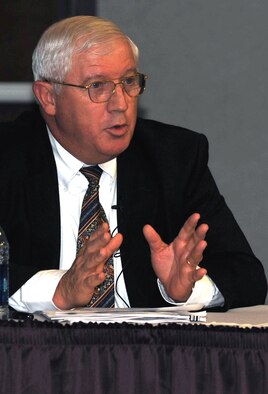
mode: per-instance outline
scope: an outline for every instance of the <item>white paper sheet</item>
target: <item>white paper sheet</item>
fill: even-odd
[[[52,310],[54,311],[40,311],[35,314],[35,319],[42,320],[57,321],[65,324],[67,323],[82,322],[87,323],[91,322],[98,323],[120,323],[124,322],[140,324],[155,324],[187,322],[206,322],[206,311],[199,311],[202,306],[198,304],[192,304],[181,307],[174,306],[163,308],[80,308],[64,311]]]

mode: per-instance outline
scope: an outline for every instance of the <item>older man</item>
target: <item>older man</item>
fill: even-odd
[[[28,311],[56,308],[66,309],[85,305],[146,307],[180,303],[197,304],[201,307],[217,307],[227,308],[263,303],[266,295],[266,281],[262,265],[256,258],[217,188],[207,165],[208,153],[206,138],[200,134],[180,128],[137,118],[137,99],[144,89],[147,76],[138,71],[138,50],[134,43],[112,22],[97,17],[79,16],[58,22],[45,31],[33,54],[34,92],[40,107],[40,112],[25,114],[13,123],[1,125],[0,221],[9,239],[11,251],[10,277],[11,289],[10,305],[19,310]]]

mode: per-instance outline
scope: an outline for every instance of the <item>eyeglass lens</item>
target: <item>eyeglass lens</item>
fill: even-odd
[[[136,74],[138,75],[131,76],[124,79],[117,83],[110,81],[99,81],[92,84],[88,90],[89,95],[92,101],[97,102],[104,102],[109,100],[115,91],[116,85],[121,84],[121,85],[130,97],[135,97],[142,93],[144,89],[145,85],[145,76],[142,74]]]

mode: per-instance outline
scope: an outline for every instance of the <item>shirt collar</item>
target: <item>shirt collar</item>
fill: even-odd
[[[89,165],[84,163],[77,159],[64,148],[62,146],[55,138],[52,134],[47,125],[48,134],[56,163],[59,183],[65,187],[69,187],[68,186],[72,179],[76,176],[79,171],[81,167]],[[105,173],[107,173],[114,181],[116,177],[117,163],[116,158],[104,163],[100,163],[99,166]]]

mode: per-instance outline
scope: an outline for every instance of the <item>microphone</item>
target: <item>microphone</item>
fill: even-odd
[[[118,200],[117,198],[117,203],[112,205],[111,204],[111,209],[116,210],[122,214],[124,210],[124,207],[123,202],[121,197],[120,196]]]

